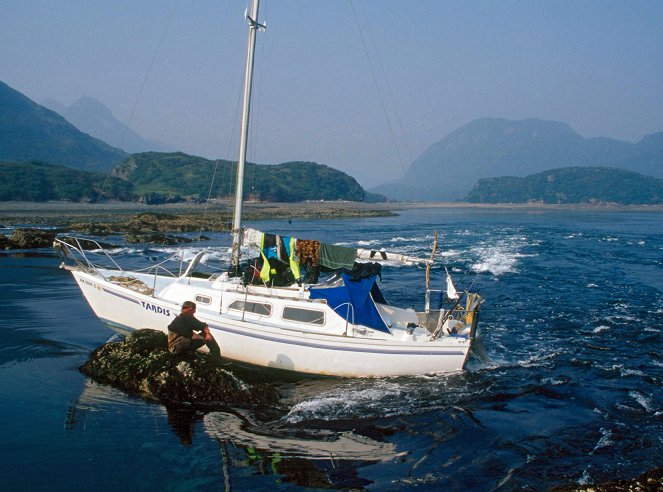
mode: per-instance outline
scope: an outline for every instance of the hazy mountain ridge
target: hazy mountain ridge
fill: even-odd
[[[370,190],[395,199],[406,200],[456,200],[466,195],[478,179],[502,176],[523,176],[556,168],[600,166],[605,167],[617,167],[657,177],[663,177],[663,133],[648,135],[635,144],[608,138],[583,138],[567,124],[536,119],[512,120],[493,118],[483,118],[472,122],[450,133],[444,138],[433,145],[416,159],[402,178]]]
[[[89,96],[83,96],[67,107],[50,98],[44,100],[42,104],[58,113],[79,129],[113,146],[121,149],[129,153],[133,153],[149,151],[158,151],[171,152],[175,150],[163,143],[145,138],[118,120],[108,108],[101,102]]]
[[[373,191],[401,200],[429,201],[458,199],[468,194],[478,179],[502,176],[523,177],[557,168],[580,167],[615,167],[663,178],[663,132],[648,135],[636,144],[605,138],[583,138],[567,124],[533,119],[513,121],[493,118],[483,118],[457,129],[433,145],[414,162],[404,177],[397,181],[377,187]],[[17,162],[38,161],[59,164],[82,170],[106,172],[115,164],[114,176],[129,182],[135,188],[121,191],[122,200],[150,196],[158,201],[170,196],[181,195],[192,198],[207,198],[214,164],[217,168],[216,181],[210,197],[227,196],[233,193],[236,164],[228,161],[213,161],[180,153],[143,152],[127,157],[125,153],[80,131],[57,113],[35,103],[0,81],[0,159]],[[383,198],[367,192],[353,178],[338,170],[312,162],[293,162],[276,165],[260,165],[248,163],[245,175],[245,193],[253,198],[266,201],[326,200],[377,201]],[[111,124],[112,112],[91,98],[80,98],[77,105],[83,111],[94,109],[102,124]],[[485,200],[488,183],[478,190]],[[12,176],[8,182],[20,185]],[[597,196],[596,200],[611,201]],[[49,101],[56,108],[58,102]],[[611,184],[619,187],[619,180]],[[529,196],[526,200],[540,200]]]
[[[39,105],[6,84],[0,81],[0,159],[15,161],[37,160],[89,171],[107,171],[114,164],[120,162],[127,154],[80,131],[57,113]]]
[[[644,176],[638,173],[621,169],[600,167],[572,167],[555,169],[523,177],[501,177],[480,179],[463,201],[475,203],[543,203],[547,204],[614,203],[628,205],[659,204],[663,203],[663,179]]]
[[[181,153],[144,152],[131,155],[127,158],[125,153],[80,131],[59,114],[36,103],[0,81],[0,158],[5,160],[2,167],[5,178],[0,200],[67,200],[76,201],[92,199],[92,195],[101,191],[105,199],[142,200],[153,202],[228,196],[235,193],[236,163],[222,160],[214,161]],[[340,200],[361,201],[370,196],[353,178],[342,172],[327,166],[311,162],[291,162],[275,165],[246,164],[244,195],[263,201]],[[117,122],[107,108],[91,98],[82,98],[69,109],[99,116],[99,124],[114,127]],[[106,189],[101,185],[107,172],[114,164],[112,189]],[[215,184],[210,193],[211,176],[215,176]],[[57,102],[49,101],[54,108],[62,110]]]

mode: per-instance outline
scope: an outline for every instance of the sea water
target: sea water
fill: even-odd
[[[94,317],[70,275],[49,250],[6,252],[0,257],[0,391],[2,490],[285,490],[338,489],[397,490],[539,490],[565,484],[583,484],[635,476],[662,463],[663,439],[663,213],[655,212],[470,209],[410,209],[397,217],[314,221],[263,221],[246,225],[278,233],[368,249],[379,248],[429,258],[434,230],[439,234],[438,261],[431,274],[433,288],[444,288],[445,266],[461,291],[467,287],[485,297],[481,313],[483,356],[471,359],[465,372],[448,375],[370,379],[288,377],[262,371],[238,371],[238,378],[272,384],[281,396],[281,409],[228,409],[222,412],[176,411],[88,380],[77,370],[93,349],[117,335]],[[423,308],[424,269],[385,265],[380,286],[393,304]],[[103,239],[119,245],[111,254],[118,262],[146,267],[174,253],[190,259],[195,248],[124,245],[121,237]],[[206,260],[211,264],[228,258],[228,235],[214,233],[204,247],[215,247]]]

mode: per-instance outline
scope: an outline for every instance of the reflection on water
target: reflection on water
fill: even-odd
[[[191,446],[193,442],[193,438],[196,421],[201,419],[202,416],[197,411],[190,409],[167,409],[167,419],[169,424],[179,439],[181,444],[184,446]]]
[[[396,459],[406,454],[397,452],[393,444],[374,440],[350,431],[337,432],[319,429],[286,428],[258,422],[248,412],[212,412],[203,418],[205,431],[220,443],[226,453],[229,446],[237,450],[242,449],[246,455],[243,461],[233,461],[233,467],[250,466],[262,475],[273,475],[278,477],[277,481],[292,483],[305,487],[324,488],[363,488],[372,482],[361,477],[359,471],[360,467],[370,463],[384,462]]]
[[[159,405],[149,403],[143,410],[147,413],[152,413],[159,408],[165,411],[168,424],[182,446],[188,448],[196,448],[196,442],[209,437],[219,445],[220,464],[217,468],[226,490],[233,490],[233,475],[244,469],[252,469],[251,474],[274,476],[275,482],[284,482],[312,488],[362,488],[372,483],[368,479],[361,477],[359,471],[361,467],[370,464],[399,460],[407,454],[397,450],[394,444],[378,440],[386,434],[368,430],[355,431],[346,429],[337,430],[290,425],[281,419],[263,422],[252,411],[236,409],[207,413],[191,408],[164,408]],[[109,386],[86,380],[79,398],[70,405],[65,417],[64,428],[71,431],[84,427],[91,414],[109,412],[121,413],[125,410],[136,411],[137,398]],[[319,391],[334,385],[333,381],[302,381],[302,385],[311,391],[308,396],[312,397],[316,387]]]
[[[204,417],[205,430],[215,438],[231,440],[235,445],[259,449],[271,454],[277,453],[289,457],[299,457],[314,460],[360,460],[373,462],[393,460],[403,454],[397,453],[393,444],[376,441],[367,437],[358,435],[351,431],[337,432],[316,429],[284,428],[272,428],[255,420],[248,414],[239,415],[223,412],[213,412]]]
[[[256,421],[248,412],[215,412],[205,415],[203,420],[206,432],[218,441],[227,454],[227,447],[231,446],[236,450],[242,449],[246,455],[243,461],[233,463],[233,467],[250,466],[263,475],[269,474],[277,476],[279,481],[287,482],[307,487],[324,488],[359,488],[369,485],[371,481],[359,476],[359,468],[369,463],[383,462],[397,459],[406,453],[398,453],[392,443],[379,442],[368,437],[359,435],[351,431],[335,432],[327,430],[277,427]]]

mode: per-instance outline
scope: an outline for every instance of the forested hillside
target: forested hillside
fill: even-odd
[[[133,185],[117,178],[108,178],[100,173],[80,171],[65,167],[36,161],[21,163],[0,161],[0,175],[4,177],[0,182],[0,201],[36,201],[65,200],[77,202],[82,201],[97,201],[100,196],[105,199],[125,201],[133,200],[137,198],[133,191]]]
[[[551,170],[524,177],[505,177],[481,179],[470,193],[465,197],[464,201],[480,203],[526,203],[531,202],[551,204],[578,203],[615,203],[627,205],[642,204],[663,204],[663,179],[649,177],[630,171],[620,169],[599,167],[572,167]]]
[[[139,193],[177,194],[189,197],[206,198],[209,194],[212,198],[233,195],[235,191],[236,163],[224,160],[214,161],[181,153],[166,153],[149,152],[132,155],[113,171],[113,175],[131,182]],[[289,162],[276,165],[262,165],[246,163],[244,194],[258,200],[288,202],[308,200],[339,200],[362,201],[365,196],[365,192],[355,179],[342,172],[321,164],[309,162]]]

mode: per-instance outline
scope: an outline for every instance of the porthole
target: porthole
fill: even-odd
[[[240,300],[234,300],[229,306],[229,310],[234,310],[251,313],[257,314],[263,316],[271,316],[272,311],[272,307],[270,304],[253,302],[247,302]]]
[[[202,295],[196,295],[195,298],[195,302],[203,305],[207,305],[211,304],[212,300],[211,297]]]
[[[309,309],[305,309],[293,307],[285,307],[283,310],[283,319],[303,323],[319,325],[325,325],[325,313],[322,311]]]

